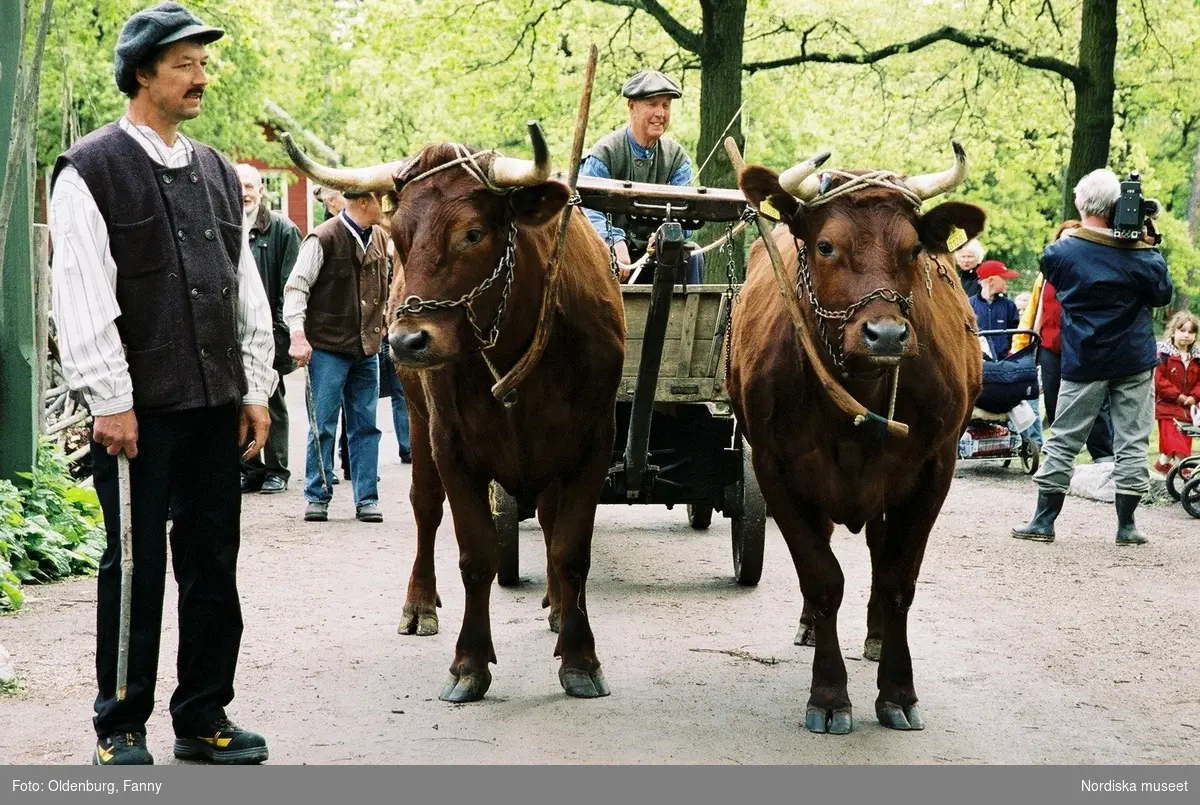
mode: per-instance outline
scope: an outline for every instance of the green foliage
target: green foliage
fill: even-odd
[[[30,483],[20,489],[7,480],[0,480],[0,611],[17,610],[24,600],[21,588],[22,583],[46,583],[71,576],[91,574],[96,570],[106,543],[101,511],[95,491],[78,487],[69,473],[65,457],[51,440],[43,440],[39,447],[37,466],[32,473],[22,474]]]
[[[359,0],[355,2],[200,0],[191,4],[201,17],[228,30],[213,46],[212,77],[202,116],[183,129],[227,153],[283,161],[282,149],[263,135],[262,100],[269,96],[354,165],[397,159],[435,140],[452,140],[527,156],[524,120],[540,119],[559,167],[567,158],[589,44],[601,47],[587,144],[627,120],[619,87],[632,72],[645,67],[663,68],[681,80],[685,95],[674,107],[670,132],[688,148],[697,167],[707,155],[697,153],[701,89],[699,57],[682,49],[644,12],[596,0]],[[950,198],[978,202],[990,215],[982,240],[992,256],[1023,272],[1014,289],[1028,286],[1037,270],[1037,258],[1057,223],[1073,130],[1074,99],[1070,82],[1054,72],[1024,66],[994,51],[942,42],[870,65],[808,64],[743,74],[746,159],[781,169],[826,147],[834,151],[831,168],[885,168],[910,175],[947,166],[952,137],[962,140],[972,163],[971,177]],[[1114,127],[1109,162],[1119,172],[1136,168],[1177,225],[1187,219],[1200,127],[1200,15],[1193,0],[1126,1],[1119,6]],[[881,14],[879,0],[748,0],[744,59],[748,63],[807,52],[860,53],[912,39],[945,25],[992,37],[1026,53],[1073,62],[1078,58],[1081,5],[1028,0],[925,0],[905,5],[901,14]],[[84,133],[122,114],[125,102],[112,83],[112,52],[121,21],[144,0],[91,0],[59,5],[42,88],[39,162],[48,167],[60,150],[65,86]],[[1183,267],[1195,261],[1182,227],[1164,220],[1162,227],[1180,286],[1200,281]],[[659,0],[676,19],[698,34],[703,26],[702,5],[694,0]]]

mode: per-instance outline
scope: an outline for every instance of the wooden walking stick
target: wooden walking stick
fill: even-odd
[[[131,488],[129,459],[123,451],[117,454],[119,503],[120,509],[121,587],[119,636],[117,666],[116,697],[118,701],[125,701],[127,693],[127,683],[130,642],[133,565]]]

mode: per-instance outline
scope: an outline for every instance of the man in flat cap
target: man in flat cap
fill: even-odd
[[[57,160],[52,178],[53,306],[63,367],[71,388],[81,392],[94,417],[91,451],[95,486],[103,510],[108,540],[98,578],[94,765],[153,764],[146,742],[146,724],[154,709],[166,570],[168,514],[173,573],[178,589],[178,684],[170,701],[175,757],[223,763],[256,763],[268,759],[266,740],[235,725],[227,718],[243,627],[235,573],[240,537],[240,463],[267,444],[270,422],[267,405],[274,388],[272,317],[243,225],[241,188],[235,168],[217,151],[178,133],[181,122],[198,117],[208,80],[206,46],[224,34],[170,1],[136,13],[122,26],[115,52],[115,83],[129,99],[125,116],[84,137]],[[123,451],[130,462],[133,562],[127,687],[122,696],[116,686],[121,588],[121,531],[117,457]]]
[[[599,139],[580,168],[581,175],[663,185],[688,186],[692,181],[692,162],[685,149],[676,141],[665,134],[670,122],[672,100],[682,97],[682,90],[676,82],[659,71],[645,70],[630,78],[621,89],[629,109],[629,124]],[[605,241],[614,250],[623,283],[631,274],[630,264],[642,257],[651,245],[657,225],[653,222],[632,222],[625,215],[612,216],[611,225],[605,213],[585,209],[586,215]],[[702,256],[696,255],[688,259],[687,283],[700,283]],[[652,280],[650,271],[639,274],[638,283],[647,283]],[[692,233],[685,230],[685,238]]]

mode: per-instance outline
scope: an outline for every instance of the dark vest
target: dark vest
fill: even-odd
[[[310,289],[305,318],[305,335],[314,349],[360,358],[377,354],[381,348],[387,291],[387,260],[384,231],[374,227],[369,248],[360,257],[361,245],[342,221],[335,217],[317,226],[309,237],[316,237],[320,243],[323,255],[323,262],[317,278]]]
[[[636,159],[624,127],[600,139],[589,153],[607,165],[611,178],[619,180],[664,185],[669,185],[671,176],[688,160],[686,152],[675,140],[665,136],[660,139],[650,160]],[[631,248],[631,257],[636,259],[644,252],[650,236],[659,226],[659,221],[633,222],[625,215],[613,215],[612,225],[625,231]]]
[[[117,268],[116,298],[122,314],[115,321],[126,352],[136,411],[171,411],[239,403],[247,389],[237,329],[237,267],[242,244],[241,189],[235,170],[217,151],[192,140],[195,150],[188,168],[167,169],[154,162],[135,139],[114,122],[82,138],[56,161],[51,186],[67,163],[74,166],[89,189],[106,224],[110,251]]]

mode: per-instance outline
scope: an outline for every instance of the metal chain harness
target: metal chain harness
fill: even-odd
[[[912,310],[913,302],[913,293],[904,296],[891,289],[885,288],[878,288],[865,295],[852,305],[842,310],[829,310],[821,306],[816,296],[809,268],[805,244],[793,237],[797,250],[797,267],[796,294],[806,296],[812,309],[818,317],[818,329],[828,353],[843,376],[846,376],[842,346],[844,342],[844,330],[849,320],[860,310],[875,300],[882,300],[898,305],[903,316],[907,318]],[[837,348],[830,340],[828,322],[839,322],[837,333]]]
[[[514,274],[517,227],[515,216],[510,223],[505,251],[491,275],[457,300],[424,300],[414,295],[409,296],[397,307],[394,316],[414,315],[433,310],[445,310],[463,306],[466,317],[480,343],[477,352],[493,347],[498,339],[500,326],[507,306]],[[501,274],[505,274],[501,299],[496,313],[486,338],[478,323],[471,305],[475,299],[492,287]]]

